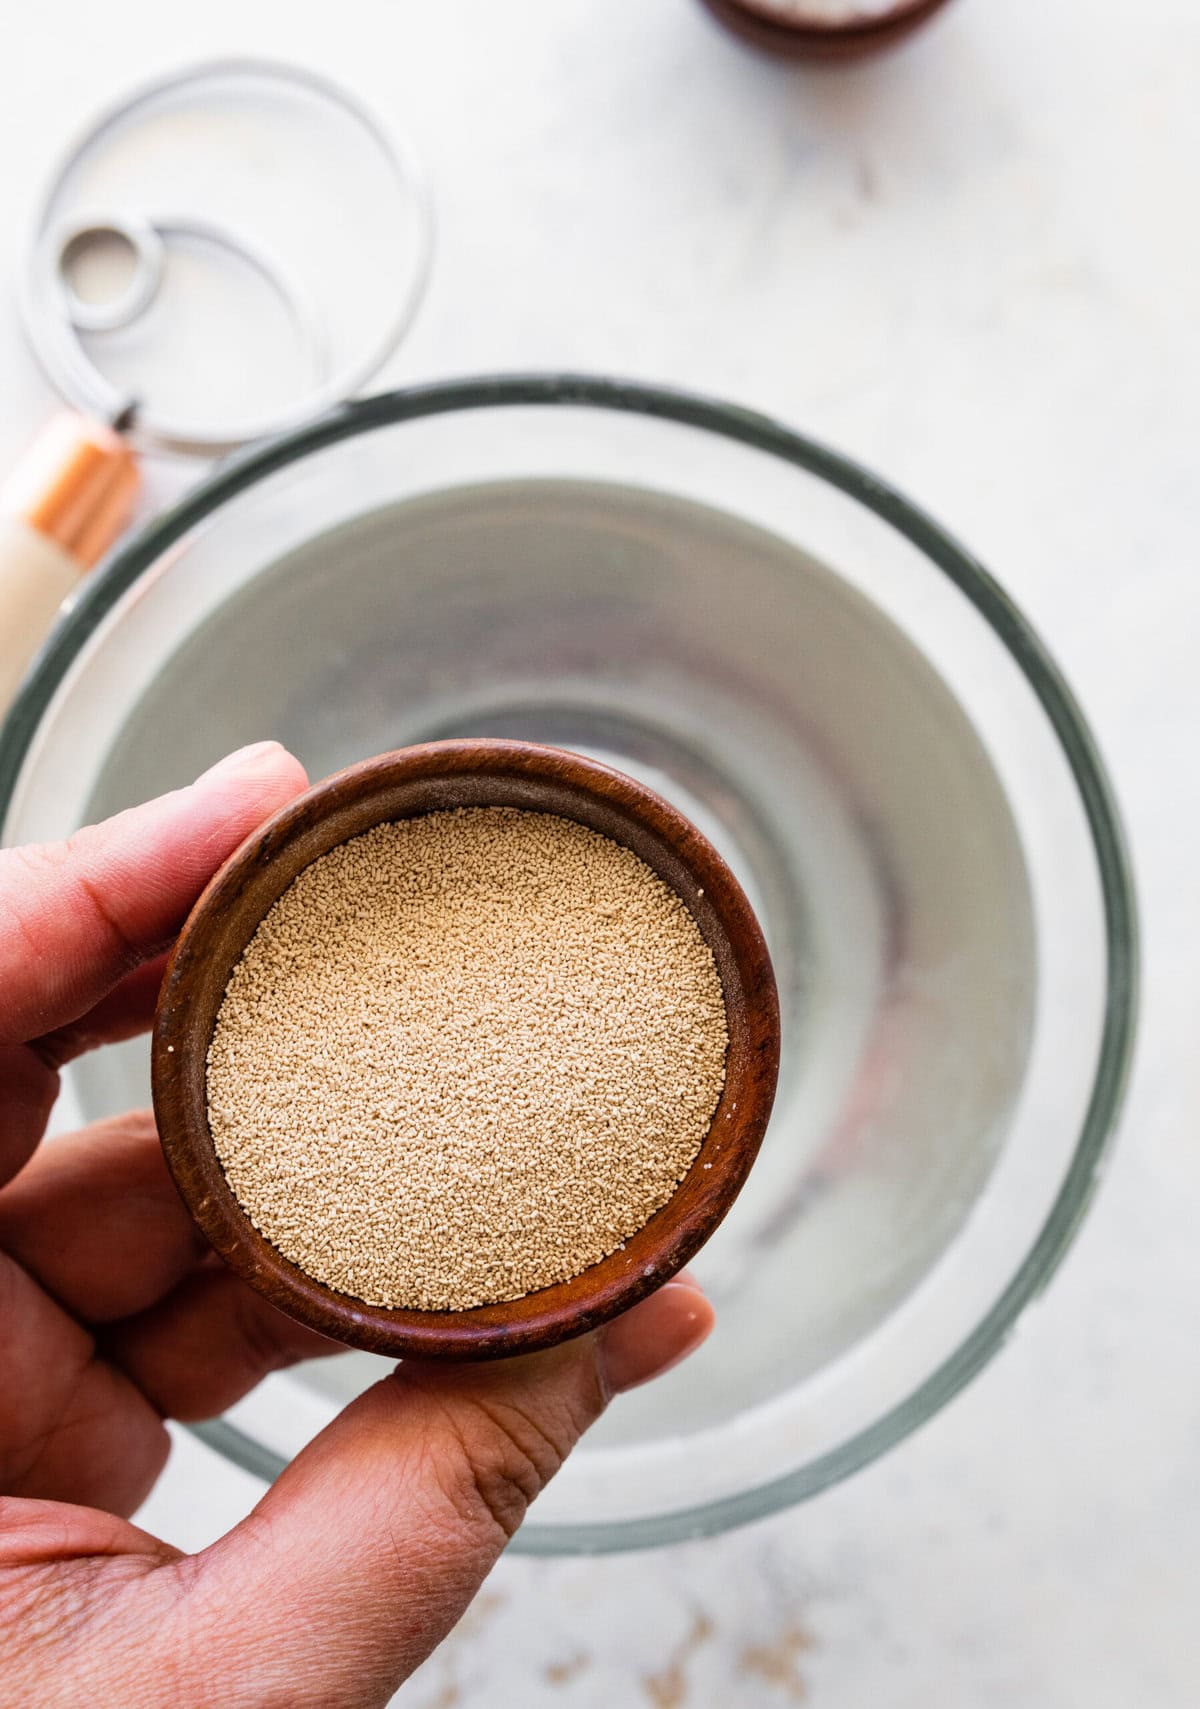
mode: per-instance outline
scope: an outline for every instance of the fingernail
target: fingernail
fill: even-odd
[[[256,776],[272,767],[278,756],[286,752],[277,741],[267,740],[248,745],[228,755],[202,773],[195,781],[200,783],[218,779],[223,780],[235,777]],[[271,765],[263,765],[268,755],[271,760]]]
[[[716,1318],[711,1305],[690,1273],[683,1272],[600,1333],[598,1353],[602,1375],[611,1394],[619,1394],[666,1372],[699,1347],[712,1330]]]

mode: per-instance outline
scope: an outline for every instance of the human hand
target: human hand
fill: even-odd
[[[0,852],[0,1701],[17,1705],[118,1704],[127,1709],[219,1704],[226,1709],[367,1709],[383,1703],[459,1618],[532,1501],[612,1395],[656,1375],[697,1346],[713,1323],[711,1308],[690,1280],[679,1277],[606,1329],[540,1355],[476,1367],[405,1364],[353,1403],[300,1455],[244,1521],[207,1550],[188,1556],[126,1522],[161,1472],[170,1445],[163,1420],[205,1418],[233,1403],[270,1371],[332,1346],[272,1308],[209,1254],[171,1186],[149,1112],[118,1118],[38,1149],[64,1061],[100,1043],[131,1036],[149,1025],[168,944],[211,873],[253,828],[306,785],[300,765],[273,743],[235,754],[189,787],[84,832],[63,846]]]

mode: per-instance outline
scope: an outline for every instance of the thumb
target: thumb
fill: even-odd
[[[231,1690],[227,1701],[272,1702],[281,1687],[290,1706],[381,1706],[459,1619],[533,1501],[613,1394],[663,1372],[699,1345],[713,1325],[713,1311],[693,1280],[678,1277],[606,1329],[545,1353],[482,1365],[448,1367],[407,1362],[348,1407],[287,1469],[246,1521],[191,1563],[204,1585],[203,1606],[211,1617],[205,1652]]]

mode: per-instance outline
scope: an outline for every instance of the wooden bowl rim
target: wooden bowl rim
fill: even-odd
[[[703,0],[711,12],[751,45],[785,58],[840,63],[883,50],[900,42],[948,4],[950,0],[900,0],[893,10],[875,17],[862,16],[827,22],[803,21],[789,22],[770,8],[769,0]]]
[[[159,998],[152,1043],[152,1095],[166,1162],[184,1203],[212,1246],[236,1273],[294,1318],[341,1342],[378,1353],[435,1358],[483,1358],[535,1351],[595,1328],[634,1305],[689,1262],[728,1211],[748,1175],[766,1128],[778,1073],[780,1031],[777,990],[766,944],[749,902],[722,856],[691,822],[647,786],[598,761],[564,750],[524,742],[482,738],[425,743],[365,760],[320,781],[271,816],[222,865],[196,902],[171,952]],[[332,838],[289,872],[283,856],[295,860],[302,844],[325,836],[338,820],[361,815],[389,793],[416,788],[443,790],[447,798],[419,811],[440,811],[465,790],[497,793],[492,805],[524,805],[588,823],[587,812],[620,823],[646,845],[634,851],[679,869],[673,884],[712,947],[721,970],[730,1040],[724,1091],[699,1154],[669,1201],[620,1249],[569,1280],[511,1301],[455,1312],[375,1307],[333,1290],[294,1265],[257,1230],[227,1184],[207,1125],[207,1051],[228,976],[265,914],[305,865],[370,825],[418,815],[385,811]],[[573,796],[567,805],[537,806],[536,797]]]

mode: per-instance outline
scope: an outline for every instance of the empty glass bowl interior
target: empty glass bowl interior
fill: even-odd
[[[1132,1018],[1132,915],[1118,829],[1088,736],[1055,670],[1004,595],[926,519],[848,464],[764,421],[700,401],[597,382],[540,380],[446,387],[374,400],[231,467],[122,554],[56,635],[6,734],[7,840],[53,835],[187,780],[231,747],[270,735],[288,744],[316,778],[365,755],[431,737],[502,734],[577,748],[645,779],[692,817],[728,857],[758,912],[775,958],[785,1025],[780,1092],[762,1156],[738,1205],[695,1266],[717,1303],[718,1328],[703,1351],[666,1379],[619,1402],[543,1497],[517,1545],[542,1551],[622,1546],[713,1530],[813,1492],[903,1435],[967,1380],[1052,1268],[1084,1205],[1119,1097]],[[353,1353],[275,1377],[207,1435],[226,1452],[269,1474],[384,1364]],[[71,1070],[70,1096],[85,1119],[147,1100],[145,1044],[100,1052]]]

